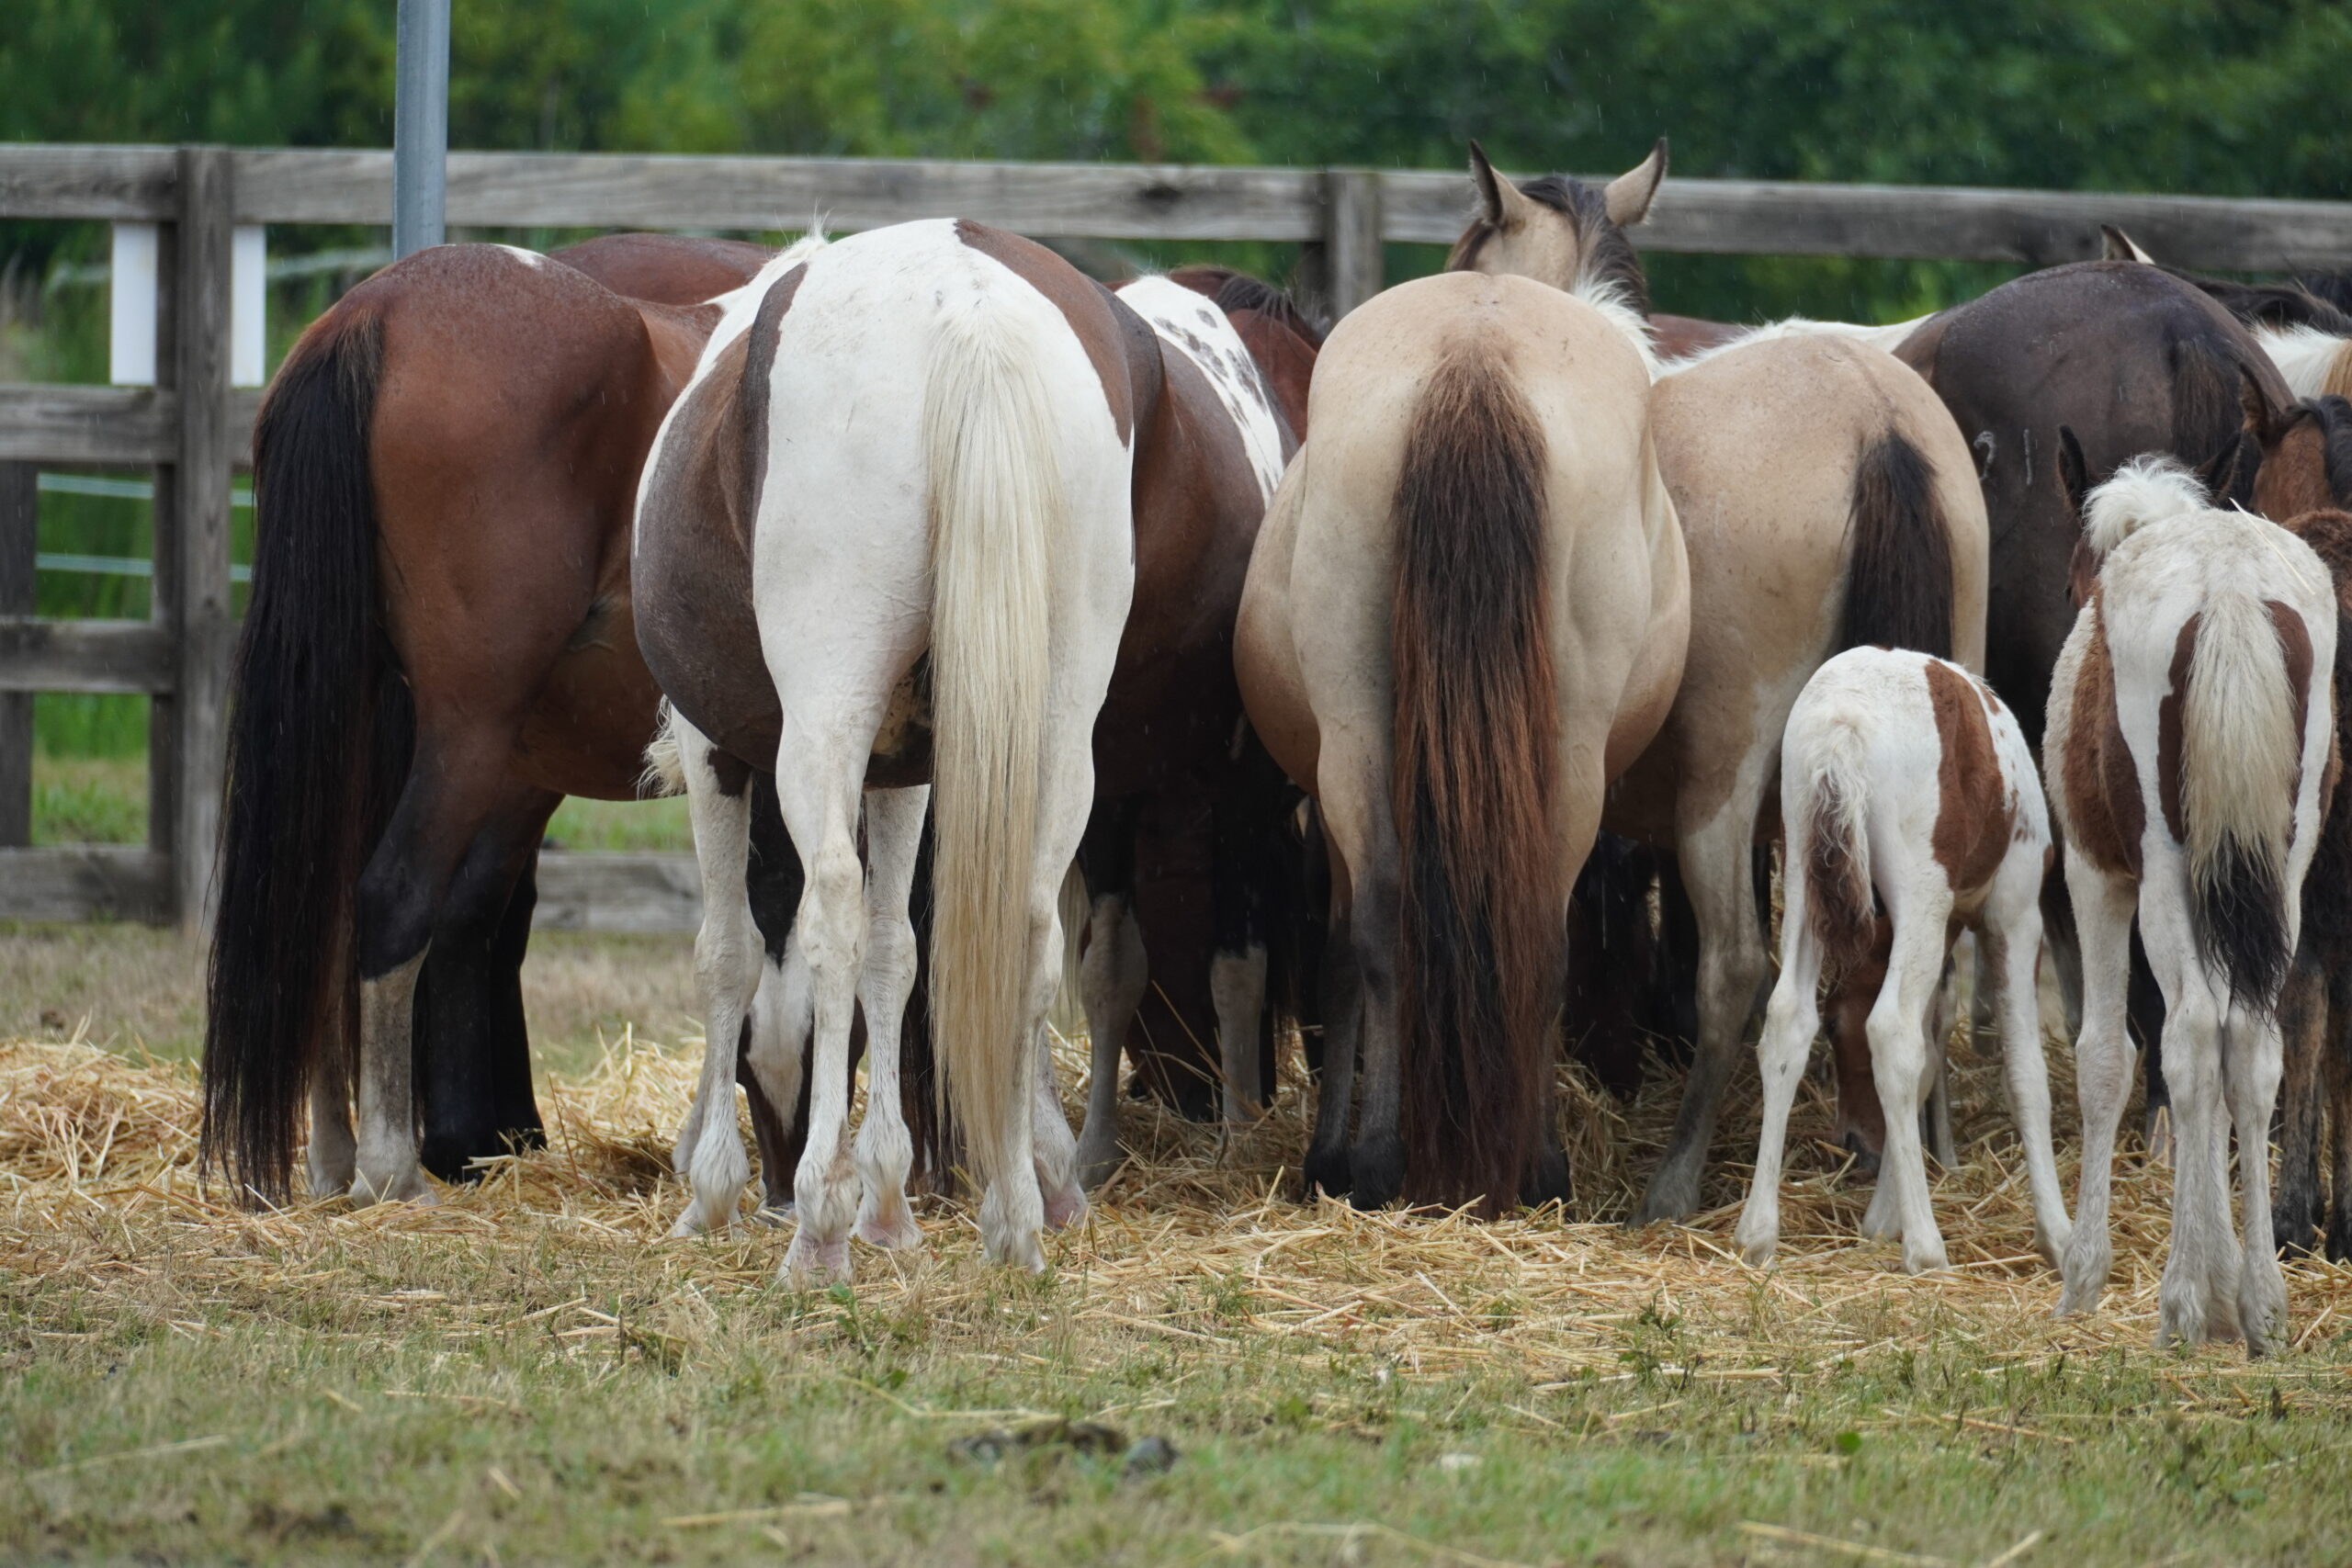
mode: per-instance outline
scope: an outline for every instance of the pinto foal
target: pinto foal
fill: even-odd
[[[2055,668],[2045,750],[2083,953],[2086,1008],[2075,1055],[2085,1132],[2077,1227],[2064,1257],[2061,1314],[2090,1309],[2101,1292],[2112,1256],[2108,1214],[2115,1132],[2132,1078],[2124,1017],[2133,915],[2166,1006],[2160,1047],[2177,1128],[2172,1246],[2160,1290],[2158,1341],[2243,1338],[2258,1353],[2284,1322],[2285,1287],[2273,1244],[2267,1148],[2282,1066],[2276,1003],[2299,938],[2302,886],[2318,841],[2333,737],[2331,685],[2338,621],[2329,573],[2309,545],[2246,512],[2216,510],[2195,478],[2167,458],[2138,457],[2086,497],[2081,449],[2061,427],[2061,475],[2084,513],[2083,560],[2098,576]],[[2232,1125],[2238,1135],[2245,1230],[2241,1247],[2227,1192]]]
[[[1885,1152],[1863,1233],[1877,1238],[1902,1237],[1906,1269],[1942,1269],[1947,1256],[1931,1209],[1920,1137],[1920,1109],[1938,1077],[1942,1043],[1929,1038],[1945,959],[1959,928],[1975,929],[1997,981],[2006,1085],[2026,1155],[2039,1250],[2054,1262],[2070,1235],[2052,1150],[2050,1100],[2034,999],[2041,927],[2039,897],[2052,846],[2048,818],[2032,756],[2017,721],[1983,683],[1956,664],[1922,653],[1866,646],[1828,660],[1808,682],[1793,705],[1781,745],[1782,811],[1789,836],[1781,971],[1758,1048],[1766,1094],[1755,1178],[1736,1236],[1750,1263],[1768,1262],[1778,1240],[1780,1173],[1789,1110],[1820,1017],[1815,995],[1826,968],[1860,981],[1871,967],[1884,973],[1866,1027],[1876,1089],[1885,1112]]]

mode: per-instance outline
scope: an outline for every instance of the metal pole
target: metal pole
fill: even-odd
[[[396,258],[444,242],[450,16],[448,0],[398,0],[392,248]]]

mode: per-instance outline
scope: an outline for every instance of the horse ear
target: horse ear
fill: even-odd
[[[2070,508],[2078,519],[2082,514],[2089,488],[2086,464],[2083,449],[2071,426],[2061,424],[2059,431],[2059,470],[2063,487]]]
[[[1604,188],[1605,211],[1610,220],[1623,229],[1645,221],[1668,167],[1668,139],[1660,136],[1647,157],[1632,170],[1610,182]]]
[[[2115,225],[2102,223],[2100,230],[2103,241],[2102,259],[2109,261],[2127,261],[2156,265],[2153,257],[2123,231]]]
[[[1523,215],[1521,210],[1526,199],[1512,183],[1494,168],[1479,141],[1474,139],[1470,142],[1470,170],[1479,193],[1482,217],[1487,223],[1498,229],[1511,226]]]

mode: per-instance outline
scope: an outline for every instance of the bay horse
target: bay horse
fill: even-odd
[[[1326,1014],[1325,1077],[1307,1180],[1372,1208],[1395,1198],[1493,1209],[1564,1195],[1567,1175],[1550,1115],[1569,892],[1598,831],[1606,788],[1659,728],[1679,679],[1690,615],[1687,563],[1651,436],[1649,344],[1638,314],[1625,303],[1627,250],[1587,246],[1566,290],[1523,277],[1447,273],[1389,288],[1344,318],[1328,339],[1310,396],[1310,434],[1275,495],[1253,555],[1237,632],[1236,662],[1252,723],[1291,778],[1314,797],[1327,833],[1333,886],[1330,965],[1347,966],[1345,1018]],[[1611,225],[1645,207],[1656,173],[1647,164],[1598,192],[1576,186],[1577,208]],[[1352,1070],[1360,1050],[1365,1086],[1359,1129],[1348,1144]]]
[[[1790,705],[1823,660],[1842,649],[1878,643],[1982,664],[1987,527],[1960,433],[1920,378],[1851,330],[1798,331],[1784,323],[1663,367],[1649,401],[1658,464],[1688,547],[1691,630],[1681,681],[1663,726],[1608,797],[1606,828],[1673,852],[1697,918],[1698,1049],[1669,1145],[1634,1217],[1636,1224],[1694,1213],[1719,1103],[1769,964],[1752,873],[1751,846],[1771,835],[1769,798]],[[1497,173],[1474,143],[1471,166],[1482,204],[1449,265],[1563,284],[1591,258],[1609,257],[1630,301],[1646,306],[1638,261],[1622,227],[1645,217],[1648,207],[1603,208],[1573,182],[1552,176],[1516,186]],[[1853,1138],[1874,1110],[1861,1042],[1849,1039],[1839,1055],[1860,1091],[1841,1096]],[[1666,165],[1662,141],[1641,170],[1654,191]]]
[[[1781,964],[1758,1049],[1763,1084],[1762,1122],[1753,1182],[1735,1235],[1751,1265],[1769,1263],[1778,1243],[1780,1172],[1789,1111],[1820,1018],[1815,997],[1824,975],[1871,964],[1886,980],[1870,999],[1867,1031],[1877,1099],[1886,1111],[1885,1151],[1862,1233],[1903,1242],[1905,1267],[1913,1273],[1946,1267],[1947,1254],[1931,1209],[1918,1118],[1941,1064],[1944,1040],[1933,1031],[1941,975],[1959,930],[1974,929],[1987,946],[2003,1027],[2005,1085],[2026,1158],[2039,1252],[2055,1265],[2071,1235],[2052,1149],[2050,1094],[2036,1010],[2043,883],[2054,849],[2034,757],[2012,715],[1982,682],[1956,664],[1917,652],[1866,647],[1843,651],[1814,671],[1791,711],[1781,746],[1781,812],[1786,833]]]
[[[205,1151],[243,1190],[272,1198],[285,1193],[305,1096],[311,1106],[311,1190],[419,1196],[416,1140],[388,1104],[422,1101],[424,1166],[445,1179],[464,1177],[471,1161],[540,1139],[518,979],[535,898],[533,869],[545,820],[564,794],[631,799],[659,695],[633,636],[627,546],[636,477],[657,423],[688,374],[717,312],[696,302],[742,284],[772,253],[731,241],[614,234],[545,257],[497,244],[438,246],[393,264],[350,291],[304,333],[275,378],[255,433],[256,570],[235,665],[218,918],[208,988]],[[379,1134],[363,1156],[350,1136],[350,1066],[365,1033],[415,1041],[413,1086],[401,1050],[372,1054],[389,1077],[358,1085]],[[755,1098],[763,1139],[777,1119]]]
[[[893,1073],[898,1020],[913,979],[907,885],[926,803],[936,819],[930,1001],[940,1073],[982,1197],[979,1220],[989,1259],[1041,1269],[1040,1229],[1084,1213],[1041,1028],[1060,966],[1057,896],[1094,796],[1091,733],[1110,682],[1135,583],[1134,439],[1159,415],[1167,373],[1149,326],[1043,247],[977,223],[941,220],[877,229],[768,268],[734,299],[663,425],[639,486],[634,563],[639,645],[675,707],[707,899],[697,953],[711,1043],[679,1154],[693,1191],[686,1229],[730,1215],[746,1168],[726,1100],[736,1030],[759,980],[741,869],[750,843],[749,773],[773,768],[781,816],[806,870],[796,929],[807,961],[816,1049],[809,1129],[795,1180],[798,1222],[784,1271],[796,1279],[845,1279],[851,1226],[894,1246],[919,1235],[902,1216],[908,1154],[894,1096],[872,1094],[854,1168],[845,1133],[851,1008],[863,999],[876,1086]],[[857,844],[863,818],[873,880],[868,887]]]
[[[2160,1043],[2174,1105],[2176,1153],[2171,1251],[2160,1290],[2158,1342],[2241,1338],[2259,1355],[2283,1328],[2287,1297],[2272,1234],[2268,1147],[2282,1066],[2277,998],[2298,945],[2303,884],[2316,848],[2334,756],[2337,595],[2323,560],[2294,535],[2246,512],[2219,510],[2188,470],[2163,457],[2134,459],[2093,489],[2081,446],[2062,427],[2059,456],[2067,492],[2079,500],[2093,588],[2054,669],[2045,753],[2082,953],[2086,1007],[2075,1055],[2085,1133],[2076,1228],[2064,1255],[2062,1315],[2095,1307],[2110,1267],[2109,1198],[2115,1133],[2131,1081],[2125,1009],[2133,917],[2166,1005]],[[2232,1129],[2235,1130],[2245,1234],[2241,1247],[2227,1191]]]

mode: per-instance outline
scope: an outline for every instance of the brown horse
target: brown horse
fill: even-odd
[[[1608,783],[1651,740],[1671,703],[1690,628],[1683,546],[1651,443],[1648,341],[1624,298],[1628,249],[1582,243],[1569,291],[1515,276],[1439,276],[1391,288],[1348,316],[1328,341],[1310,397],[1312,433],[1278,491],[1252,559],[1235,654],[1252,722],[1290,776],[1317,798],[1329,838],[1333,878],[1333,964],[1351,970],[1347,1018],[1327,1014],[1326,1075],[1308,1180],[1371,1207],[1395,1197],[1495,1208],[1563,1194],[1567,1176],[1550,1115],[1567,898],[1597,831]],[[1584,242],[1639,215],[1656,185],[1647,164],[1602,190],[1569,186]],[[1360,1047],[1365,1080],[1361,1127],[1348,1148],[1352,1068]]]
[[[716,316],[687,302],[738,286],[768,253],[731,242],[620,234],[544,257],[496,245],[446,246],[416,254],[356,287],[304,333],[273,383],[256,434],[256,590],[238,653],[205,1064],[208,1152],[247,1191],[284,1193],[305,1092],[312,1101],[311,1190],[416,1193],[419,1182],[395,1150],[356,1172],[346,1074],[366,994],[377,1032],[417,1038],[427,1168],[442,1177],[539,1134],[517,978],[535,897],[532,871],[544,822],[563,794],[632,798],[658,696],[633,637],[627,548],[637,474],[652,434]],[[370,1102],[405,1087],[362,1083]]]
[[[1850,337],[1765,330],[1665,368],[1650,399],[1659,463],[1689,548],[1691,630],[1682,680],[1663,728],[1611,794],[1604,822],[1611,829],[1673,851],[1697,914],[1699,1049],[1670,1145],[1636,1216],[1638,1222],[1692,1213],[1721,1096],[1769,965],[1752,880],[1751,846],[1774,832],[1770,796],[1789,709],[1816,668],[1839,649],[1879,643],[1982,663],[1986,528],[1962,442],[1934,396],[1894,357]],[[1629,296],[1641,302],[1639,265],[1626,238],[1556,176],[1514,186],[1472,150],[1483,209],[1455,247],[1456,265],[1565,283],[1588,254],[1617,254]],[[1874,977],[1856,976],[1865,998],[1877,995]],[[1663,143],[1645,166],[1663,175]]]

